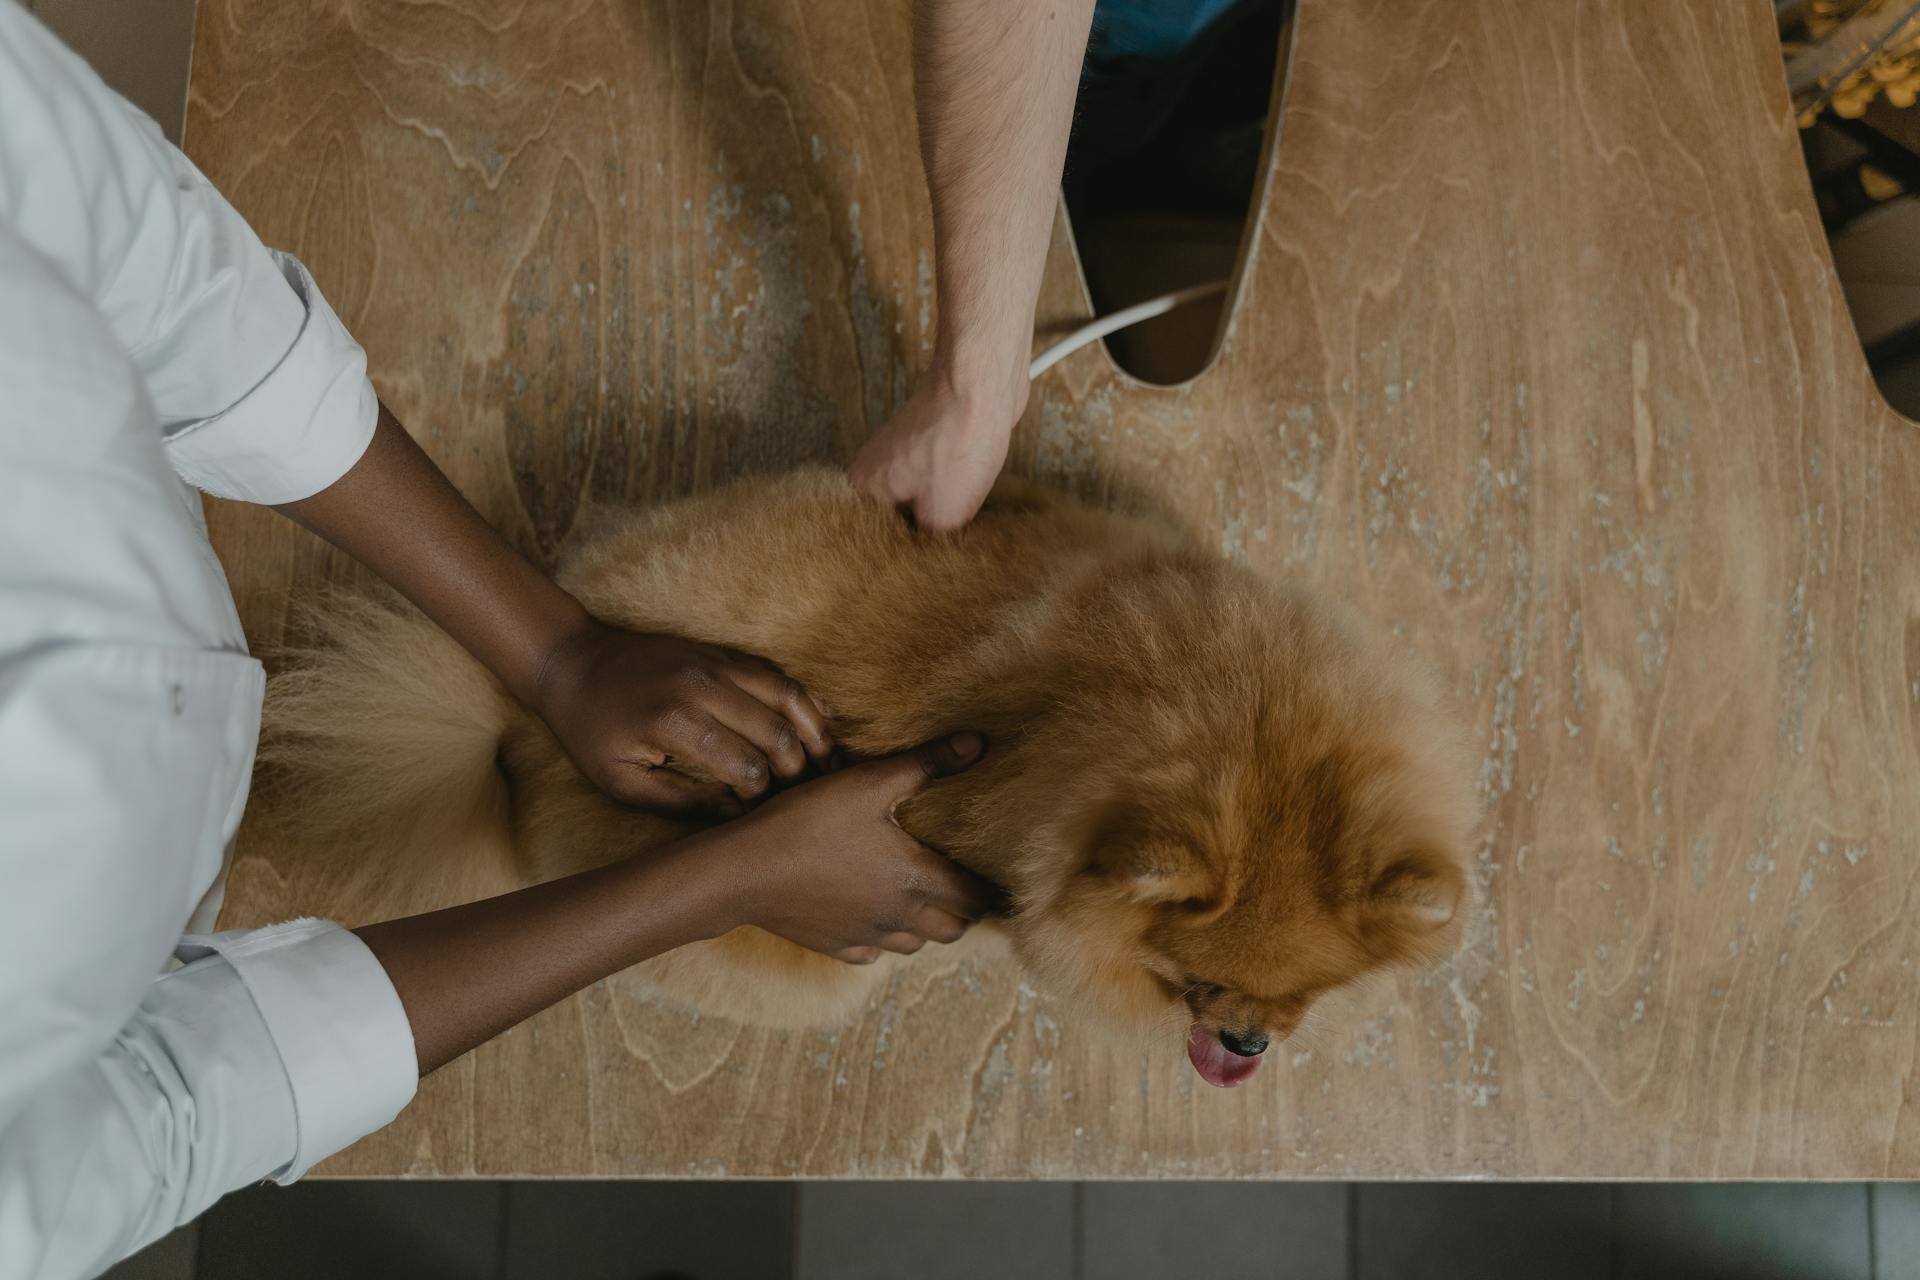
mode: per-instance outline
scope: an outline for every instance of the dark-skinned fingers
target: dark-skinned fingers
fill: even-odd
[[[871,765],[873,782],[891,808],[920,789],[929,781],[959,773],[979,760],[985,752],[985,741],[979,733],[963,732],[929,742]]]
[[[781,717],[791,725],[807,755],[816,760],[825,760],[833,746],[824,709],[799,683],[771,664],[748,655],[733,656],[727,675],[739,689]]]
[[[758,748],[705,710],[688,704],[674,709],[662,717],[658,731],[660,743],[670,757],[698,766],[744,798],[756,797],[771,784],[773,770]]]
[[[602,781],[602,790],[622,803],[674,817],[709,817],[732,818],[745,811],[742,803],[728,788],[717,783],[701,782],[671,769],[634,765],[619,769]]]
[[[833,958],[854,965],[868,965],[877,961],[881,953],[878,947],[868,946],[849,947],[833,953]]]
[[[1006,892],[997,885],[935,850],[925,849],[926,856],[923,860],[920,893],[925,904],[965,920],[976,920],[1004,914],[1006,909]]]
[[[777,674],[786,679],[791,680],[778,664],[752,653],[729,649],[724,651],[729,660]],[[795,687],[806,701],[810,702],[825,720],[831,720],[834,712],[820,697],[793,680]]]
[[[913,931],[935,943],[950,944],[961,940],[972,922],[935,907],[928,906],[921,909],[913,922]]]
[[[706,708],[720,723],[754,745],[769,763],[777,776],[786,779],[796,778],[805,773],[812,753],[804,744],[803,733],[788,718],[736,685],[724,683],[707,698]]]
[[[912,932],[898,931],[886,935],[880,938],[877,945],[883,950],[904,955],[916,954],[926,943],[926,939]]]

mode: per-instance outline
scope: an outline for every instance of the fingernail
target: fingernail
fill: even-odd
[[[979,756],[984,749],[985,743],[983,737],[976,732],[968,731],[952,735],[949,740],[950,748],[964,761],[971,761]]]

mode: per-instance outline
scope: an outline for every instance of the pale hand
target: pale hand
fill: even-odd
[[[939,531],[959,529],[972,520],[995,483],[1007,455],[1011,430],[1025,407],[1024,380],[1015,392],[972,398],[953,393],[937,375],[924,376],[907,401],[855,456],[848,473],[856,487],[878,500],[909,513],[918,527]]]

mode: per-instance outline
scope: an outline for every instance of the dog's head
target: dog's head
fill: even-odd
[[[1006,798],[1034,819],[1013,930],[1017,947],[1042,984],[1134,1030],[1176,1022],[1187,1027],[1192,1066],[1213,1085],[1235,1085],[1253,1074],[1267,1045],[1293,1033],[1318,996],[1376,969],[1439,957],[1468,896],[1465,863],[1476,812],[1472,784],[1436,699],[1420,675],[1369,633],[1305,594],[1280,595],[1242,580],[1211,591],[1133,602],[1131,626],[1106,630],[1107,669],[1022,746],[1021,781]]]

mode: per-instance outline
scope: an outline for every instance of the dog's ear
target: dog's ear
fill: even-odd
[[[1214,876],[1190,845],[1153,823],[1143,809],[1128,801],[1111,806],[1092,827],[1086,850],[1086,871],[1122,888],[1137,901],[1154,903],[1203,902],[1215,892]]]
[[[1393,857],[1372,879],[1361,907],[1362,928],[1371,946],[1380,954],[1397,955],[1422,949],[1429,945],[1453,923],[1465,898],[1465,878],[1457,862],[1438,849],[1414,848]]]

